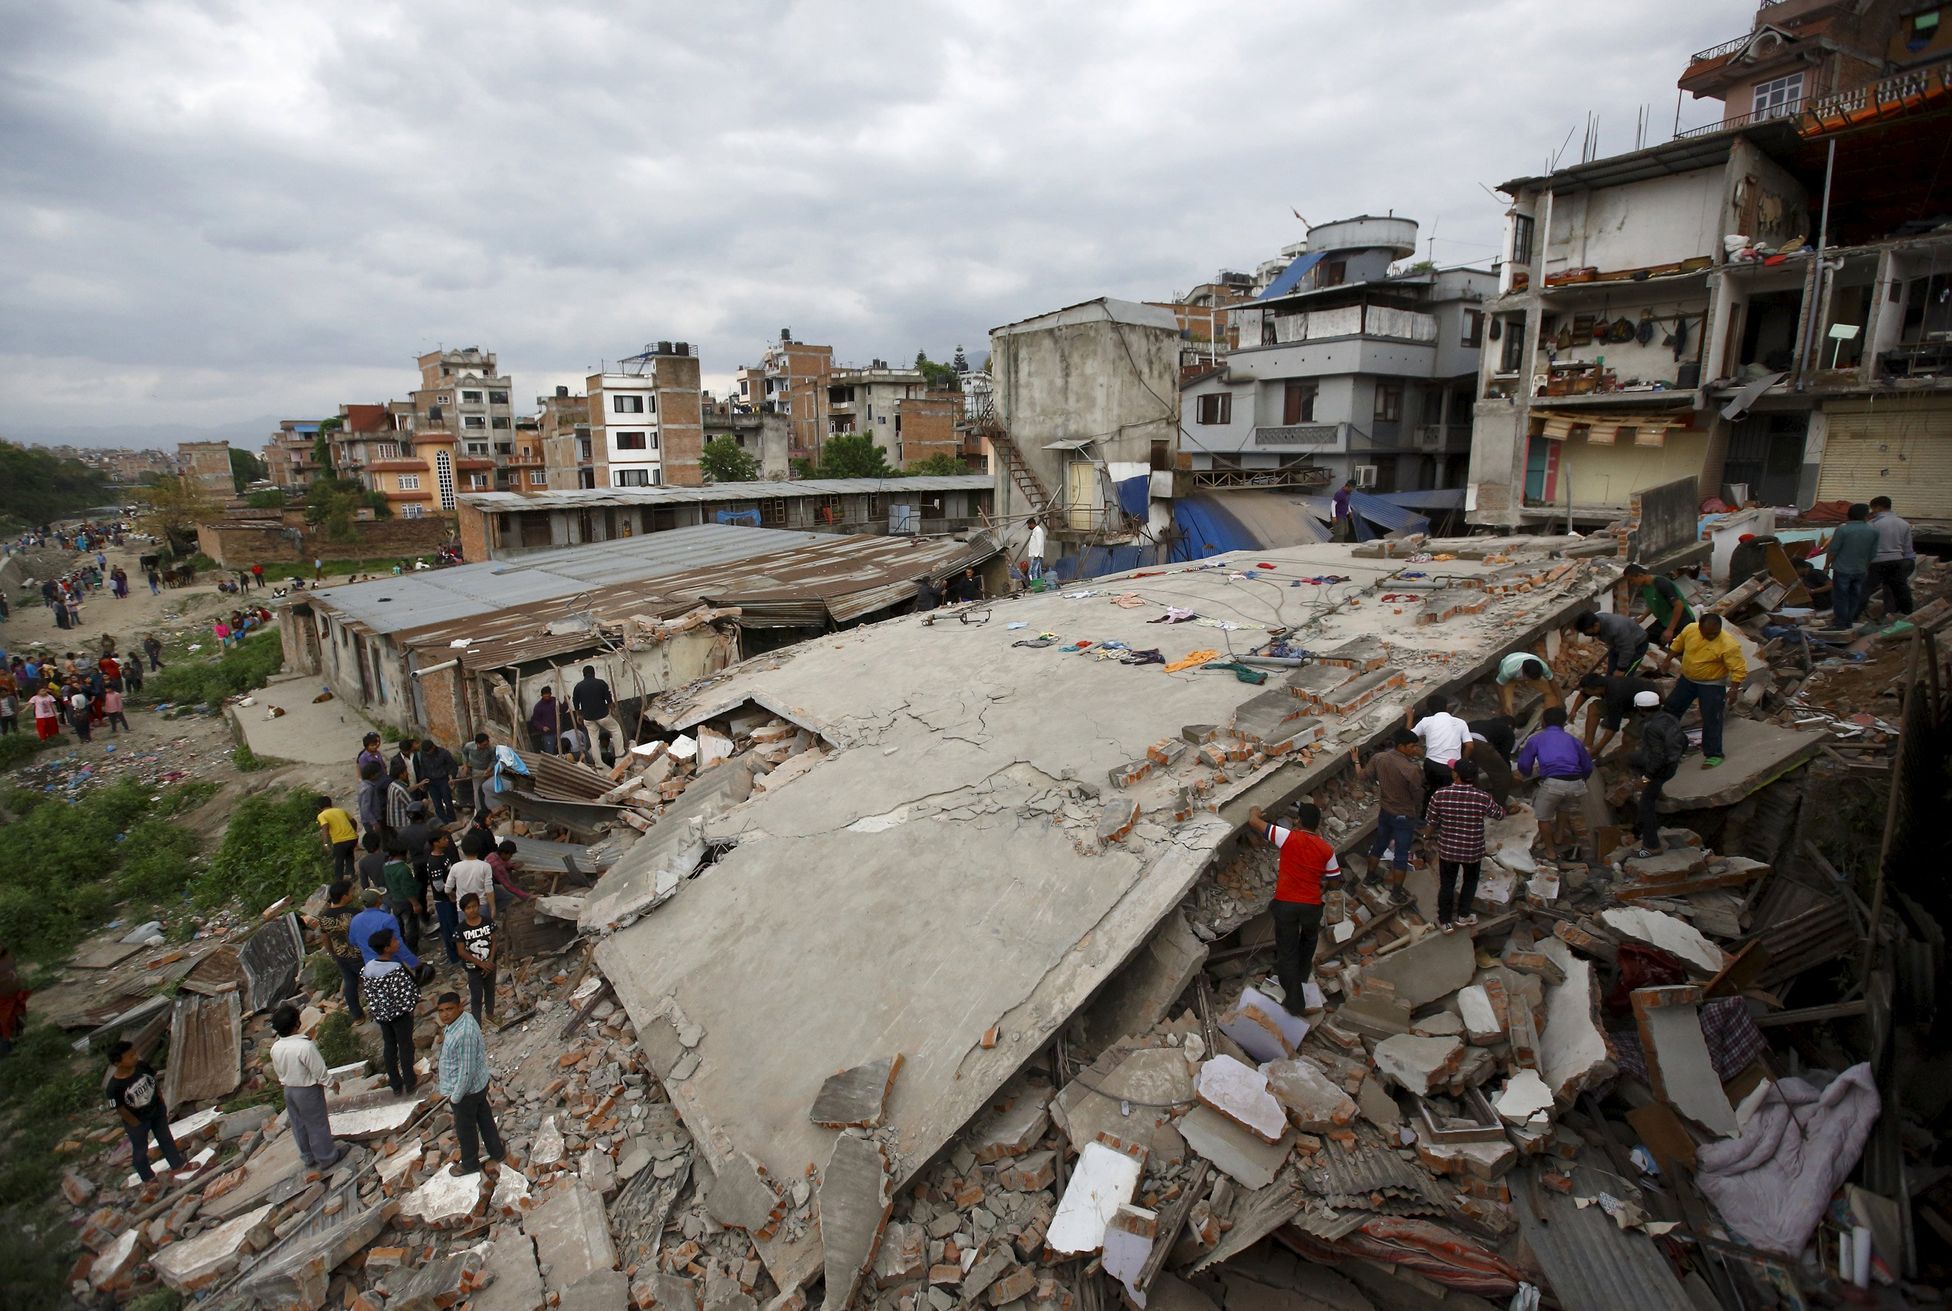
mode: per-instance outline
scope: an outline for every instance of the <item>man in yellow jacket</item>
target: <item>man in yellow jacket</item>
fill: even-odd
[[[1681,630],[1668,649],[1679,658],[1679,678],[1665,705],[1666,712],[1678,718],[1698,699],[1700,705],[1703,730],[1703,768],[1713,768],[1723,763],[1723,729],[1729,692],[1746,678],[1748,670],[1736,639],[1725,631],[1720,615],[1708,614]]]

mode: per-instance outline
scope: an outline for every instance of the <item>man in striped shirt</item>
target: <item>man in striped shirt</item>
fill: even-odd
[[[482,1031],[471,1013],[462,1004],[457,993],[444,991],[437,1000],[437,1014],[444,1028],[439,1061],[438,1090],[450,1102],[461,1159],[449,1172],[459,1177],[480,1174],[484,1167],[479,1148],[486,1148],[486,1170],[491,1177],[499,1172],[499,1163],[506,1159],[507,1151],[492,1114],[487,1094],[490,1077]]]
[[[1273,845],[1279,853],[1278,871],[1271,909],[1275,933],[1276,973],[1283,992],[1283,1007],[1297,1016],[1305,1009],[1305,986],[1311,975],[1316,944],[1323,919],[1323,881],[1341,875],[1334,848],[1318,833],[1322,814],[1317,806],[1302,802],[1295,807],[1295,827],[1291,829],[1267,823],[1258,805],[1249,809],[1249,829]]]
[[[1458,924],[1469,927],[1478,923],[1472,908],[1485,850],[1485,820],[1505,818],[1506,812],[1496,800],[1476,785],[1478,769],[1470,760],[1459,760],[1454,768],[1457,781],[1432,793],[1425,817],[1437,837],[1439,872],[1438,916],[1440,930],[1450,934]]]

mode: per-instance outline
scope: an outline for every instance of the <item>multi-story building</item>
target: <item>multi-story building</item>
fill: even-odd
[[[619,362],[618,371],[591,374],[586,383],[593,462],[593,481],[597,487],[698,486],[703,482],[698,463],[704,440],[700,362],[689,343],[661,341],[642,353]]]
[[[1179,325],[1186,351],[1198,359],[1211,361],[1239,345],[1238,325],[1229,314],[1230,309],[1254,299],[1254,277],[1242,273],[1222,271],[1212,282],[1200,285],[1168,302],[1149,302],[1172,312]]]
[[[832,369],[827,390],[827,436],[856,433],[870,436],[892,466],[899,468],[910,460],[923,457],[906,454],[904,445],[902,407],[906,401],[923,398],[929,391],[927,379],[919,369],[892,367],[886,360],[875,359],[865,366],[845,366]]]
[[[789,459],[817,463],[822,445],[829,431],[829,390],[833,372],[833,347],[796,342],[789,328],[782,328],[779,340],[766,348],[760,367],[743,366],[736,375],[739,391],[735,403],[762,412],[769,410],[787,415],[789,421]]]
[[[1473,388],[1483,328],[1482,300],[1496,287],[1493,273],[1469,269],[1392,268],[1416,250],[1417,223],[1408,218],[1363,216],[1316,226],[1283,272],[1254,299],[1227,308],[1224,336],[1238,344],[1212,359],[1183,357],[1183,449],[1198,485],[1317,486],[1349,479],[1377,491],[1411,491],[1459,485],[1467,465]]]
[[[790,417],[781,411],[761,410],[730,400],[719,400],[705,392],[701,404],[706,445],[721,438],[728,439],[755,460],[761,479],[784,480],[789,476]]]
[[[597,487],[594,443],[588,397],[581,393],[572,393],[567,386],[558,385],[552,395],[537,397],[538,410],[533,426],[542,454],[542,485],[549,490],[573,490]]]
[[[1180,339],[1177,321],[1170,310],[1102,297],[991,330],[990,372],[995,384],[993,419],[977,428],[993,451],[996,509],[1000,520],[1018,524],[1034,514],[1048,521],[1047,559],[1054,565],[1095,548],[1146,546],[1162,549],[1171,529],[1171,496],[1181,431],[1178,380]],[[1101,556],[1091,557],[1111,568],[1119,564]]]
[[[304,491],[318,478],[331,472],[330,448],[323,452],[327,459],[322,463],[319,439],[324,421],[319,419],[281,420],[278,429],[262,449],[261,456],[267,468],[267,476],[274,485],[288,491]]]
[[[1952,181],[1937,166],[1952,105],[1952,49],[1922,13],[1869,5],[1764,4],[1748,36],[1692,57],[1681,84],[1732,97],[1722,120],[1661,145],[1510,182],[1505,258],[1480,379],[1467,507],[1474,522],[1511,526],[1560,516],[1595,524],[1618,516],[1636,490],[1693,477],[1701,495],[1787,507],[1889,494],[1923,532],[1952,533],[1952,278],[1952,231],[1933,217],[1952,212]],[[1790,51],[1807,83],[1786,99],[1778,86]]]
[[[394,514],[406,518],[453,513],[456,491],[464,487],[453,434],[438,403],[430,402],[427,411],[418,410],[413,402],[342,404],[333,443],[339,473],[384,496]],[[483,481],[480,490],[489,490],[485,469],[474,471]]]
[[[228,499],[236,493],[230,461],[230,448],[227,440],[182,442],[177,445],[177,466],[180,475],[190,481],[207,497],[218,500]]]

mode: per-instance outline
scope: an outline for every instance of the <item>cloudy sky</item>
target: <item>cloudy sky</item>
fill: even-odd
[[[443,344],[494,348],[524,401],[659,338],[701,342],[707,380],[723,380],[785,325],[850,362],[982,348],[988,327],[1101,294],[1160,299],[1227,268],[1249,268],[1304,234],[1299,222],[1390,210],[1419,218],[1441,264],[1488,259],[1502,211],[1483,186],[1535,171],[1597,109],[1605,154],[1631,148],[1636,108],[1650,105],[1658,140],[1675,124],[1675,81],[1688,53],[1748,29],[1751,0],[1625,0],[1589,6],[1531,0],[1292,0],[1263,4],[777,0],[266,4],[237,0],[0,0],[9,55],[0,87],[0,436],[68,440],[81,428],[237,435],[278,416],[313,417],[410,390],[413,355]],[[1713,118],[1712,102],[1687,101],[1683,126]]]

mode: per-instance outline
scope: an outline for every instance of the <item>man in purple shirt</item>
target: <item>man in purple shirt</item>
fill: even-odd
[[[1356,487],[1354,480],[1347,480],[1332,497],[1331,539],[1339,542],[1354,540],[1354,525],[1350,505],[1351,496]]]
[[[1522,777],[1536,776],[1541,780],[1533,804],[1550,852],[1559,851],[1561,813],[1567,806],[1578,807],[1584,798],[1594,762],[1585,744],[1564,729],[1567,719],[1564,707],[1554,706],[1543,712],[1541,729],[1525,742],[1516,761],[1516,773]]]

